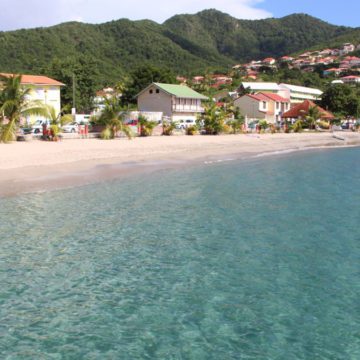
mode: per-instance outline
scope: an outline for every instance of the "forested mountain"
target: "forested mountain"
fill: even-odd
[[[7,32],[0,32],[0,71],[8,72],[47,73],[51,76],[51,63],[73,59],[89,59],[97,69],[94,73],[98,83],[112,82],[140,65],[151,65],[168,68],[177,74],[186,74],[198,72],[211,68],[224,69],[237,62],[253,59],[261,59],[268,56],[276,57],[298,51],[321,44],[329,44],[333,41],[346,41],[348,38],[352,40],[360,33],[360,29],[332,25],[307,15],[297,14],[278,19],[252,20],[239,20],[216,10],[206,10],[194,15],[176,15],[161,25],[149,20],[133,21],[123,19],[98,25],[70,22],[51,27]]]

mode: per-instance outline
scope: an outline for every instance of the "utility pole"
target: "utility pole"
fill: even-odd
[[[73,102],[72,115],[75,115],[76,113],[76,86],[75,73],[73,73],[72,81],[73,89]]]

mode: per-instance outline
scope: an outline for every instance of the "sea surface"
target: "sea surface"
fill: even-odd
[[[360,148],[309,151],[283,155],[157,171],[78,188],[24,195],[0,200],[0,359],[217,359],[311,359],[319,360],[360,359]]]

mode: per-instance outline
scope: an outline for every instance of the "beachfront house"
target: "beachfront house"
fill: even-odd
[[[282,114],[290,109],[290,102],[289,100],[278,95],[273,93],[265,93],[261,92],[256,94],[247,94],[239,98],[234,101],[234,106],[239,109],[240,113],[244,116],[250,121],[254,121],[265,120],[269,123],[280,123]]]
[[[313,102],[309,100],[306,100],[301,103],[298,104],[282,115],[282,118],[289,120],[293,122],[299,119],[303,119],[308,115],[310,107],[311,108],[316,107],[318,110],[320,114],[320,119],[323,120],[329,121],[333,119],[334,119],[334,115],[330,112],[325,110],[317,105]]]
[[[185,85],[181,85],[157,83],[152,83],[137,95],[138,112],[162,112],[164,117],[172,121],[189,120],[196,120],[199,114],[201,114],[204,110],[201,102],[209,99],[208,98]]]
[[[60,93],[61,87],[65,86],[64,84],[58,81],[51,78],[45,76],[35,75],[22,75],[21,80],[21,85],[25,88],[32,88],[29,97],[29,101],[39,101],[44,104],[53,106],[57,115],[61,110],[61,102]],[[25,119],[28,124],[33,124],[37,120],[45,120],[41,117],[37,116],[32,116]],[[9,77],[17,74],[1,73],[2,76]]]

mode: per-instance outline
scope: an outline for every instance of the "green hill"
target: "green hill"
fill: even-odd
[[[0,71],[33,73],[46,72],[49,63],[56,59],[65,60],[69,58],[91,58],[96,60],[98,70],[97,83],[114,82],[120,77],[140,65],[147,64],[171,69],[174,73],[187,74],[199,72],[209,68],[224,69],[237,62],[253,59],[261,59],[268,56],[277,57],[321,44],[329,44],[333,41],[342,41],[353,40],[360,33],[360,29],[332,25],[304,14],[295,14],[279,19],[251,20],[239,20],[216,10],[206,10],[194,15],[178,15],[171,18],[161,25],[149,20],[133,21],[122,19],[98,25],[70,22],[51,27],[5,32],[0,32]]]

